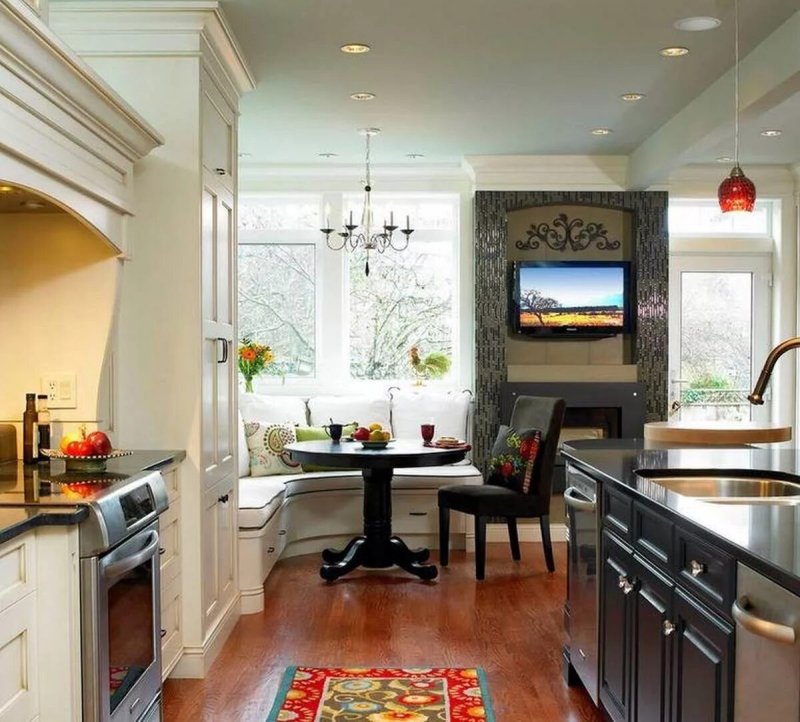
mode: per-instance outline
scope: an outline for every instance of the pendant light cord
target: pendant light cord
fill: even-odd
[[[739,167],[739,109],[740,105],[739,94],[739,1],[735,0],[734,5],[735,35],[735,124],[734,140],[735,142],[734,155],[735,166]]]

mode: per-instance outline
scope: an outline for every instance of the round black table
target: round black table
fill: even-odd
[[[427,548],[411,549],[399,537],[392,535],[391,482],[394,468],[420,467],[450,464],[460,461],[465,457],[465,449],[442,449],[423,445],[422,441],[399,440],[392,442],[384,449],[364,449],[361,443],[342,440],[339,444],[331,441],[309,441],[290,444],[285,447],[294,461],[338,468],[361,468],[364,481],[363,535],[353,538],[343,550],[327,549],[322,553],[323,563],[319,573],[324,580],[333,581],[360,566],[371,568],[387,568],[395,565],[425,580],[432,580],[439,574],[435,565],[425,564],[430,554]]]

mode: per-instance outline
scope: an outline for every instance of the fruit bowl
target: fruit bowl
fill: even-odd
[[[133,451],[113,450],[106,455],[88,456],[69,456],[56,449],[45,449],[41,452],[50,459],[61,460],[65,462],[67,472],[68,471],[96,472],[105,470],[108,459],[109,460],[132,455]]]
[[[394,439],[387,440],[365,440],[361,441],[362,447],[365,449],[373,450],[384,449],[391,443],[393,443]]]

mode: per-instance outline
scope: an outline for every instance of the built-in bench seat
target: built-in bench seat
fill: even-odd
[[[359,470],[347,470],[251,477],[244,463],[240,465],[238,525],[240,586],[243,614],[259,612],[264,608],[264,582],[278,558],[318,552],[327,547],[343,546],[348,540],[362,531],[363,480]],[[481,484],[483,479],[477,468],[466,460],[455,465],[396,469],[393,478],[393,531],[406,539],[410,546],[438,547],[437,491],[447,484]],[[419,438],[419,424],[434,420],[442,435],[468,437],[470,397],[460,394],[417,394],[402,398],[398,416],[403,422],[392,424],[393,433],[400,438]],[[283,422],[300,423],[304,421],[295,398],[284,404],[273,398],[268,401],[246,394],[241,405],[242,414],[247,421]],[[379,412],[391,420],[397,399],[388,396],[384,399],[354,399],[349,404],[346,397],[335,397],[335,404],[347,409],[346,417],[337,412],[335,418],[369,419]],[[464,549],[467,543],[467,523],[461,515],[454,515],[451,524],[451,547]],[[243,432],[240,436],[240,461],[248,458]],[[421,419],[412,417],[416,401],[425,414]],[[317,402],[316,407],[328,412],[325,402]],[[313,399],[307,408],[316,408]]]

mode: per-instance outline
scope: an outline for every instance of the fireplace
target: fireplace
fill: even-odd
[[[523,395],[564,398],[566,405],[565,417],[560,439],[561,443],[582,439],[627,438],[642,437],[645,417],[645,389],[643,384],[636,383],[557,382],[551,383],[526,382],[522,383],[505,383],[502,388],[501,415],[502,423],[508,423],[516,398]],[[564,462],[559,455],[556,459],[553,480],[553,494],[561,494],[565,487],[565,477]]]

